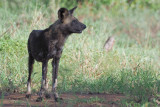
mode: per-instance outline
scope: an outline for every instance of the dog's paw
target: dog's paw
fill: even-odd
[[[29,99],[30,97],[31,99],[31,94],[26,94],[26,96],[25,97]]]
[[[45,98],[49,99],[50,97],[51,99],[51,95],[47,93],[45,94]]]
[[[56,102],[59,102],[63,100],[64,99],[60,97],[56,98],[58,97],[54,98]]]
[[[38,97],[36,100],[36,102],[40,102],[44,99],[42,97]]]

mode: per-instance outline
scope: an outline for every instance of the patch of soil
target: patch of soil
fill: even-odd
[[[36,102],[36,100],[38,97],[38,95],[33,94],[30,99],[25,98],[25,94],[21,94],[17,93],[16,94],[12,94],[3,96],[1,96],[1,99],[0,106],[7,107],[14,107],[12,106],[21,107],[26,106],[31,107],[36,106],[44,107],[42,106],[53,107],[60,107],[58,106],[64,107],[68,106],[81,107],[95,107],[99,106],[112,107],[118,107],[120,106],[118,102],[122,99],[126,97],[125,96],[121,94],[74,94],[68,93],[62,94],[59,96],[63,98],[63,100],[59,102],[55,102],[54,99],[45,99],[41,102]]]

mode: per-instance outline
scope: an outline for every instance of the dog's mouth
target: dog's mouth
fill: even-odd
[[[82,33],[82,31],[78,31],[78,33]]]
[[[75,30],[76,33],[82,33],[82,30]]]

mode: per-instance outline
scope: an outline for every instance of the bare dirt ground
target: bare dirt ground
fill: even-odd
[[[52,98],[50,99],[45,99],[41,102],[36,102],[36,100],[38,96],[34,94],[30,99],[26,99],[25,96],[25,94],[21,94],[17,93],[16,94],[12,94],[3,96],[1,96],[0,106],[5,107],[22,107],[26,106],[31,107],[65,107],[95,107],[99,106],[110,107],[118,107],[120,106],[119,103],[121,99],[125,98],[125,96],[120,94],[69,94],[71,93],[62,94],[59,96],[63,98],[63,100],[59,102],[55,102]]]

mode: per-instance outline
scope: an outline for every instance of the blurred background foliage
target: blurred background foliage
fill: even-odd
[[[35,5],[37,3],[38,3],[40,8],[43,5],[47,7],[48,7],[51,2],[55,2],[56,4],[60,4],[60,6],[66,7],[70,8],[76,5],[84,5],[89,4],[97,9],[101,9],[100,8],[102,5],[106,7],[107,8],[121,8],[119,7],[133,8],[133,9],[138,7],[139,8],[143,9],[147,7],[148,8],[156,10],[160,9],[160,0],[29,0],[25,1],[19,0],[1,0],[0,2],[0,6],[1,8],[5,6],[5,4],[6,6],[7,4],[10,9],[19,9],[22,5],[20,4],[25,3],[27,7],[28,2],[29,3],[33,3]],[[5,2],[6,1],[8,2]]]
[[[96,92],[121,93],[130,95],[140,99],[146,99],[153,95],[160,93],[160,50],[160,0],[0,0],[0,49],[0,91],[16,91],[25,92],[28,73],[27,61],[28,57],[27,48],[27,40],[30,33],[33,29],[45,29],[57,19],[57,12],[60,7],[65,7],[70,9],[77,5],[79,5],[74,15],[82,22],[87,25],[87,29],[80,35],[75,34],[67,40],[61,60],[60,65],[58,91],[62,92]],[[36,62],[34,68],[32,84],[33,89],[36,93],[40,86],[41,74],[41,64]],[[115,36],[116,41],[112,51],[106,54],[103,48],[105,41],[110,36]],[[48,78],[51,78],[51,72],[48,72]],[[49,63],[49,71],[52,69]],[[49,82],[51,85],[51,79]]]

